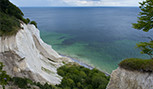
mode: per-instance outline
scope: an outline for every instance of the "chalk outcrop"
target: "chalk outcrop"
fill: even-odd
[[[63,65],[63,61],[66,62],[73,62],[69,59],[61,56],[55,51],[54,51],[50,45],[48,45],[41,40],[39,30],[33,25],[27,24],[29,25],[23,24],[21,25],[23,29],[19,30],[17,34],[12,36],[4,36],[0,37],[0,61],[4,63],[5,67],[4,66],[4,70],[6,70],[8,74],[12,76],[25,77],[29,78],[35,81],[43,82],[47,82],[53,84],[58,84],[60,83],[62,78],[57,74],[57,68]]]
[[[136,71],[132,71],[126,70],[122,68],[118,68],[112,72],[110,81],[107,87],[107,89],[153,89],[153,73],[144,73]]]

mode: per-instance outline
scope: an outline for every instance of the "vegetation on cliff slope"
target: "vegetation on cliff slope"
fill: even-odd
[[[22,15],[23,17],[23,14],[20,9],[11,3],[7,0],[0,0],[0,35],[11,35],[17,33],[18,29],[21,28],[20,25],[20,23],[18,19],[22,20],[23,19]]]
[[[24,19],[23,17],[24,15],[21,10],[10,2],[8,1],[10,0],[0,0],[0,36],[5,35],[12,35],[17,33],[20,28],[21,30],[20,22],[22,21],[27,24],[30,23],[27,21],[29,21],[28,19]],[[34,25],[37,27],[35,23]]]
[[[107,76],[103,73],[96,69],[91,70],[86,68],[82,66],[69,64],[63,66],[58,69],[58,74],[62,76],[63,77],[62,81],[60,85],[56,85],[56,86],[48,84],[49,83],[42,84],[39,82],[35,82],[27,78],[15,77],[11,78],[10,76],[5,73],[7,72],[3,70],[3,65],[0,61],[0,85],[4,86],[3,87],[3,89],[5,89],[5,85],[10,86],[14,86],[18,87],[22,89],[32,89],[33,86],[36,86],[40,88],[41,89],[106,89],[107,83],[108,85],[109,77]]]
[[[105,75],[105,74],[100,71],[96,69],[92,69],[92,70],[86,68],[82,66],[76,65],[69,64],[65,65],[59,68],[58,70],[58,74],[62,76],[63,78],[61,84],[57,86],[63,89],[106,89],[107,83],[108,85],[109,77]]]

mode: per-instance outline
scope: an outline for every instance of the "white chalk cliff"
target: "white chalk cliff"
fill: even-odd
[[[71,60],[67,58],[62,57],[55,51],[54,51],[50,45],[48,45],[41,40],[39,31],[35,26],[30,24],[26,25],[27,24],[21,24],[21,27],[23,27],[23,29],[19,30],[17,34],[12,36],[4,36],[0,37],[0,62],[3,62],[5,66],[4,68],[7,72],[7,73],[13,77],[15,76],[22,77],[26,77],[38,82],[38,81],[42,83],[45,82],[47,82],[53,84],[58,84],[60,83],[62,78],[57,74],[57,68],[63,65],[63,61],[66,62],[71,62]]]
[[[132,71],[126,70],[122,68],[118,68],[112,72],[110,81],[107,87],[107,89],[153,89],[153,73],[144,73],[136,71]]]

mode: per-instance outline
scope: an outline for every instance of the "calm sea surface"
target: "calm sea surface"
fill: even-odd
[[[21,8],[21,9],[24,13],[26,18],[31,18],[29,19],[34,20],[38,23],[38,27],[41,32],[41,36],[44,41],[49,44],[58,52],[65,55],[70,56],[86,63],[90,64],[95,67],[107,72],[112,73],[110,72],[116,68],[117,68],[119,62],[124,59],[127,58],[149,58],[147,57],[149,56],[140,54],[140,49],[139,51],[136,47],[136,43],[140,42],[141,41],[148,41],[145,37],[149,35],[153,32],[148,33],[140,31],[133,29],[131,23],[132,23],[136,22],[139,11],[140,11],[139,8],[133,7],[127,7],[129,8],[123,7],[87,7],[89,8],[81,7],[69,7],[61,8],[63,7],[57,8],[50,7],[40,8],[33,8],[27,7],[25,8]]]

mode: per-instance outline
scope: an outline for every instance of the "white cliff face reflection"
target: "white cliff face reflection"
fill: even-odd
[[[140,31],[133,29],[131,23],[132,23],[136,22],[139,10],[139,8],[129,7],[131,8],[124,8],[118,7],[114,8],[108,7],[86,8],[77,7],[75,8],[73,7],[69,8],[64,7],[66,8],[59,7],[61,8],[21,8],[25,15],[25,17],[27,17],[38,22],[38,27],[40,30],[42,39],[49,44],[51,44],[56,51],[62,54],[67,55],[85,62],[88,63],[109,73],[118,66],[118,63],[122,60],[126,58],[149,58],[145,55],[140,54],[138,49],[135,48],[137,42],[144,40],[146,40],[146,39],[142,37],[147,34],[151,34],[152,32],[148,33],[144,33]]]

